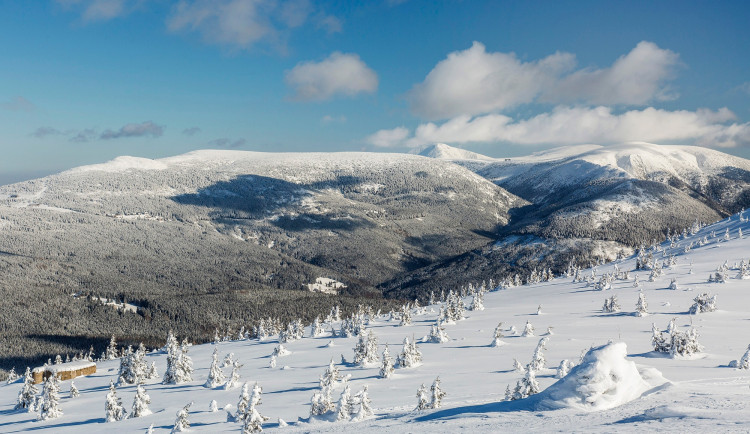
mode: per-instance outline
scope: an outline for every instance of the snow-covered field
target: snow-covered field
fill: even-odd
[[[219,342],[219,361],[231,352],[242,365],[240,382],[259,383],[263,389],[262,404],[256,408],[270,420],[264,424],[265,431],[302,432],[385,432],[585,432],[591,431],[750,432],[750,371],[729,367],[729,361],[742,358],[750,343],[750,280],[738,278],[740,262],[750,258],[750,237],[739,238],[739,228],[750,234],[750,224],[736,215],[676,241],[671,247],[667,241],[654,256],[660,262],[674,255],[674,265],[664,269],[663,275],[649,283],[648,272],[635,270],[636,257],[596,267],[596,280],[615,269],[630,271],[630,280],[615,280],[606,292],[565,276],[534,285],[497,290],[484,294],[484,311],[466,311],[466,319],[444,326],[450,339],[443,343],[418,343],[424,359],[419,367],[396,370],[390,379],[379,378],[379,366],[361,367],[352,364],[356,338],[331,338],[328,332],[311,339],[309,326],[303,339],[284,344],[291,354],[278,357],[274,369],[269,364],[277,339]],[[157,433],[172,430],[177,410],[194,401],[188,416],[194,432],[240,431],[241,424],[227,421],[226,405],[235,410],[242,386],[230,390],[204,388],[215,345],[191,346],[189,353],[195,368],[194,381],[178,385],[163,385],[160,380],[166,368],[166,355],[161,351],[146,355],[149,364],[154,360],[160,375],[143,386],[151,398],[151,415],[105,424],[105,397],[118,373],[118,360],[99,362],[97,374],[74,380],[81,397],[69,397],[69,381],[62,382],[61,417],[37,422],[37,414],[13,409],[22,383],[0,384],[0,432],[145,432],[151,424]],[[333,358],[354,394],[367,384],[375,416],[359,422],[333,422],[309,419],[311,396],[319,389],[318,379]],[[379,353],[387,343],[392,357],[400,352],[404,337],[423,339],[434,323],[441,306],[431,305],[422,314],[414,312],[412,325],[404,326],[384,315],[371,320],[368,327],[379,339]],[[663,330],[673,318],[680,333],[694,325],[704,351],[690,357],[673,357],[652,351],[652,323]],[[514,370],[514,359],[527,364],[541,337],[546,337],[546,367],[536,373],[542,392],[527,399],[504,401],[506,385],[513,387],[524,375]],[[417,390],[423,382],[428,388],[438,375],[446,395],[440,408],[415,412]],[[717,296],[717,311],[693,315],[688,313],[695,297],[704,292]],[[564,358],[578,364],[583,352],[601,345],[564,379],[557,381],[555,369]],[[726,262],[729,269],[727,283],[708,283],[708,277]],[[136,386],[128,385],[116,389],[129,411]],[[645,294],[649,314],[641,317],[633,314],[640,290]],[[603,313],[604,299],[616,295],[622,308],[620,312]],[[503,321],[503,345],[492,346],[494,328]],[[520,336],[528,320],[535,328],[535,337]],[[211,400],[218,401],[219,412],[208,411]],[[334,401],[344,388],[340,385],[333,392]],[[668,289],[675,278],[678,289]],[[636,273],[641,286],[634,287]]]

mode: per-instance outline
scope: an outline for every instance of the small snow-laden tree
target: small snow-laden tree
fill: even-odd
[[[70,388],[70,397],[73,398],[77,398],[80,396],[80,392],[79,391],[75,385],[73,381],[71,381]]]
[[[128,346],[124,353],[120,358],[120,364],[118,378],[118,384],[135,384],[143,381],[146,375],[143,357],[145,357],[145,348],[142,354],[137,351],[135,353],[132,349],[132,346]]]
[[[483,299],[483,292],[480,288],[476,288],[472,296],[472,301],[470,305],[469,310],[474,311],[479,311],[484,310]]]
[[[710,295],[707,293],[703,293],[694,298],[694,304],[690,307],[689,312],[691,314],[698,314],[706,312],[714,312],[716,309],[716,295]]]
[[[504,396],[504,400],[507,401],[511,401],[513,396],[513,394],[510,388],[510,387],[509,383],[506,387]]]
[[[363,367],[366,363],[367,351],[367,346],[366,337],[364,334],[360,334],[358,338],[357,344],[355,345],[354,352],[354,363]]]
[[[187,431],[190,427],[190,423],[188,418],[189,414],[189,410],[193,403],[193,401],[177,412],[175,422],[173,427],[171,433],[183,432]]]
[[[234,418],[236,422],[243,422],[247,414],[247,411],[250,405],[250,397],[249,386],[247,382],[242,385],[242,387],[239,398],[236,408],[236,412]]]
[[[211,400],[209,404],[209,411],[212,412],[218,412],[218,404],[216,400]]]
[[[277,364],[277,356],[272,354],[269,361],[269,367],[273,369],[274,368],[276,368]]]
[[[679,286],[676,278],[672,278],[668,289],[673,290],[678,290],[679,288]]]
[[[440,383],[440,378],[436,377],[430,389],[431,393],[431,397],[430,408],[435,409],[440,408],[442,400],[446,394],[441,388]]]
[[[57,354],[55,358],[55,362],[53,362],[57,365],[62,364],[63,362],[62,358],[60,354]]]
[[[45,380],[42,392],[42,402],[39,411],[38,420],[47,420],[60,417],[63,413],[59,407],[60,395],[59,397],[60,389],[60,381],[56,374],[52,374]]]
[[[412,325],[412,320],[411,309],[409,305],[410,304],[404,304],[402,307],[400,314],[400,326]]]
[[[409,340],[407,336],[404,340],[402,352],[398,355],[397,359],[397,363],[399,368],[408,368],[416,366],[421,363],[422,359],[422,354],[418,349],[415,342]]]
[[[640,286],[639,276],[640,275],[636,274],[634,279],[633,286],[633,287],[637,287],[636,288]]]
[[[105,410],[105,422],[114,422],[122,420],[125,416],[125,412],[122,403],[121,399],[117,396],[114,382],[111,381],[108,394],[106,395]]]
[[[654,323],[652,326],[652,344],[654,351],[668,353],[671,347],[671,333],[669,333],[669,338],[665,338],[663,334]]]
[[[514,358],[513,369],[517,372],[525,372],[525,368],[524,367],[518,360]]]
[[[524,330],[522,334],[522,337],[534,337],[534,328],[532,324],[531,324],[529,320],[527,320]]]
[[[34,382],[30,368],[27,366],[24,376],[24,381],[21,389],[18,395],[15,409],[25,409],[29,412],[35,412],[35,406],[34,406],[38,390]]]
[[[106,360],[113,360],[117,358],[118,357],[118,353],[116,340],[114,335],[112,335],[108,347],[106,348],[105,355]]]
[[[535,377],[535,373],[533,369],[527,364],[525,375],[523,379],[518,382],[512,396],[513,400],[523,399],[528,397],[534,394],[539,393],[540,387],[538,382]]]
[[[555,378],[560,379],[566,376],[574,366],[572,362],[571,361],[567,359],[563,359],[558,366],[556,373]]]
[[[378,352],[378,340],[372,329],[369,329],[367,335],[367,339],[365,357],[364,362],[367,364],[372,364],[377,363],[379,359]]]
[[[236,387],[239,383],[240,377],[239,370],[243,365],[238,362],[239,361],[234,361],[232,367],[232,371],[229,378],[224,385],[225,390],[230,390]]]
[[[737,365],[737,368],[746,370],[750,369],[750,345],[749,345],[747,350],[739,361]]]
[[[416,394],[418,402],[415,410],[420,411],[430,408],[430,399],[428,394],[428,390],[424,383],[422,383]]]
[[[12,367],[8,374],[6,381],[6,384],[11,384],[16,381],[19,377],[16,372],[14,367]]]
[[[648,306],[645,295],[641,290],[639,293],[639,297],[636,306],[636,316],[642,317],[648,314]]]
[[[382,356],[381,366],[379,374],[381,378],[390,378],[394,371],[393,359],[390,355],[389,350],[387,344],[384,350]]]
[[[699,334],[695,328],[691,327],[685,332],[675,331],[671,336],[671,343],[670,354],[674,357],[675,355],[688,356],[702,351],[702,347],[698,341]]]
[[[311,325],[311,337],[315,338],[323,335],[325,331],[320,321],[320,317],[316,315],[316,317]]]
[[[337,368],[334,363],[332,358],[324,374],[319,379],[319,391],[313,394],[311,401],[311,416],[316,416],[325,414],[334,410],[335,406],[332,400],[332,391],[341,379],[338,368]]]
[[[620,306],[616,295],[612,295],[611,297],[605,299],[605,301],[603,307],[603,311],[609,313],[619,312],[621,308],[621,306]]]
[[[437,304],[434,291],[431,290],[429,294],[428,306],[429,305],[433,305]]]
[[[429,336],[429,341],[435,343],[443,343],[449,341],[449,338],[442,324],[442,318],[438,317],[435,324],[432,325]]]
[[[355,395],[354,398],[356,402],[359,406],[358,410],[354,418],[355,421],[360,421],[372,417],[373,415],[371,400],[369,397],[369,390],[368,385],[364,385],[362,390]]]
[[[502,332],[502,327],[503,323],[501,321],[496,327],[493,333],[493,340],[490,345],[490,346],[495,347],[501,346],[505,342],[501,341],[504,336]]]
[[[542,313],[542,307],[541,303],[538,307],[537,312],[536,310],[536,315],[541,315]]]
[[[170,329],[167,340],[165,347],[165,350],[167,354],[166,362],[167,366],[164,375],[162,383],[165,384],[178,384],[178,364],[181,351],[176,338]]]
[[[192,381],[193,365],[192,358],[188,354],[188,350],[189,346],[186,341],[184,341],[180,348],[176,363],[176,367],[175,371],[176,375],[176,383],[178,384]]]
[[[147,374],[147,379],[154,379],[158,377],[158,372],[156,366],[156,362],[152,361]]]
[[[142,385],[138,384],[136,387],[136,392],[129,417],[130,418],[137,418],[149,415],[152,413],[148,406],[151,402],[150,396],[146,392]]]
[[[257,433],[262,431],[262,424],[269,419],[269,418],[260,414],[257,408],[257,406],[261,404],[261,400],[262,388],[256,382],[253,388],[249,406],[243,419],[243,434]]]
[[[219,365],[218,356],[218,346],[214,345],[214,350],[212,356],[212,361],[209,369],[209,373],[204,387],[209,388],[214,388],[219,386],[223,384],[226,380],[225,376]]]
[[[231,353],[226,354],[222,362],[221,368],[224,368],[232,365],[235,359],[235,356],[233,352],[229,352]]]
[[[243,324],[237,334],[237,340],[243,340],[247,339],[247,333],[245,329],[245,327]]]
[[[347,384],[341,394],[338,402],[336,408],[336,420],[338,421],[349,420],[353,413],[353,402],[349,385]]]
[[[537,347],[534,352],[532,360],[530,364],[531,368],[536,371],[543,369],[545,367],[546,361],[544,354],[544,350],[550,338],[545,337],[539,340]]]

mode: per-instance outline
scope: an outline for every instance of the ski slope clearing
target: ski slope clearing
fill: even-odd
[[[397,367],[390,378],[380,378],[380,362],[354,365],[357,337],[331,337],[329,324],[314,338],[306,327],[303,338],[282,344],[288,352],[278,351],[279,341],[274,335],[265,340],[233,340],[188,348],[194,367],[193,380],[182,384],[161,384],[168,356],[162,351],[145,355],[147,364],[155,362],[159,375],[142,386],[150,397],[150,415],[105,423],[105,400],[111,380],[117,380],[119,360],[99,362],[96,374],[74,380],[81,396],[70,398],[68,381],[61,384],[60,417],[38,422],[36,413],[13,409],[22,382],[0,385],[0,432],[144,432],[152,424],[155,432],[171,431],[178,411],[193,401],[187,415],[193,432],[239,432],[242,426],[226,417],[237,410],[243,382],[262,385],[262,403],[254,408],[269,419],[262,426],[267,432],[385,432],[506,432],[613,432],[658,431],[678,432],[748,432],[750,426],[750,370],[730,367],[730,361],[742,359],[750,343],[750,295],[748,263],[750,239],[739,232],[750,233],[750,223],[740,214],[728,219],[679,236],[632,257],[578,272],[578,278],[562,277],[532,285],[493,290],[484,294],[482,307],[467,296],[462,302],[477,309],[465,311],[465,319],[443,323],[445,339],[441,344],[429,341],[432,328],[444,303],[410,308],[411,325],[400,325],[399,315],[373,315],[366,328],[378,339],[378,357],[387,343],[392,358],[401,353],[403,338],[415,339],[423,360],[408,368]],[[310,398],[322,389],[319,381],[332,359],[342,378],[331,390],[334,405],[347,384],[353,398],[367,386],[374,414],[358,421],[356,415],[335,423],[336,413],[310,418]],[[239,365],[237,385],[229,390],[205,387],[215,346],[220,361],[231,352]],[[514,369],[514,358],[524,365],[539,364],[535,374],[541,392],[528,398],[505,401],[506,390],[523,381],[525,374]],[[441,388],[446,394],[439,408],[416,411],[417,391],[422,383],[428,388],[439,375]],[[672,329],[672,351],[655,352],[651,336],[666,336],[658,330]],[[679,354],[692,326],[697,332],[700,352]],[[121,385],[116,390],[128,412],[136,392],[135,385]],[[575,365],[560,381],[555,376],[563,359]],[[615,295],[620,308],[604,312],[603,303]],[[635,309],[641,290],[647,305],[639,315]],[[545,339],[540,360],[534,355],[541,339]],[[222,373],[229,379],[233,368],[226,366]],[[216,399],[218,411],[209,411],[211,401]],[[636,270],[637,261],[652,270]]]

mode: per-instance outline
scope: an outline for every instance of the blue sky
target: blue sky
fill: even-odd
[[[0,0],[0,41],[3,47],[0,74],[0,182],[9,182],[126,155],[162,157],[208,147],[264,151],[335,151],[358,150],[408,152],[433,142],[443,142],[496,156],[520,155],[555,146],[583,143],[607,144],[635,140],[708,146],[746,157],[750,156],[750,3],[743,1],[705,2],[663,1],[402,1],[330,2],[262,0]]]

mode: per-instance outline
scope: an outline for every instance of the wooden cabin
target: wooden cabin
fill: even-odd
[[[61,380],[70,380],[80,376],[84,376],[92,374],[96,372],[96,363],[82,360],[52,365],[46,365],[39,367],[33,369],[32,374],[34,384],[41,383],[54,374]]]

